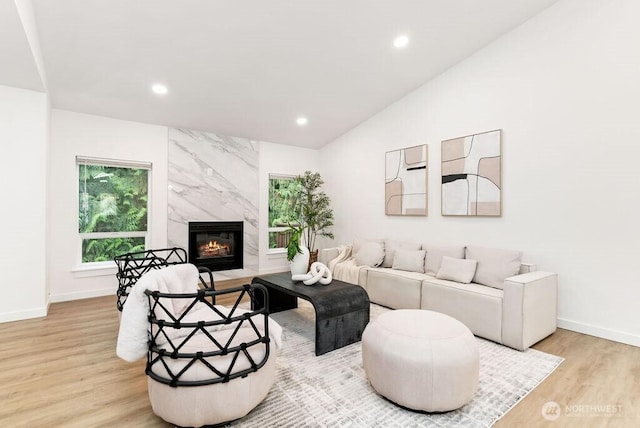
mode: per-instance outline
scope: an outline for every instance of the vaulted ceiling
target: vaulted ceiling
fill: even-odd
[[[554,3],[554,0],[117,0],[0,0],[0,84],[50,92],[52,107],[116,118],[206,131],[318,149]],[[21,4],[32,6],[39,49],[32,49],[18,12]],[[166,85],[169,92],[161,98],[150,91],[151,85],[157,81]],[[393,38],[404,33],[411,39],[405,49],[394,48]],[[41,51],[43,79],[39,77],[34,52]],[[295,125],[298,116],[309,118],[305,126]]]

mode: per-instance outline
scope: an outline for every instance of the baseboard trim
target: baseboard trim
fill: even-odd
[[[38,308],[20,311],[9,312],[5,313],[0,313],[0,323],[10,322],[23,320],[35,318],[41,318],[47,315],[47,306]]]
[[[562,318],[558,318],[558,327],[569,330],[601,338],[635,346],[640,347],[640,335],[631,334],[626,332],[605,328],[588,324]]]
[[[50,303],[55,303],[82,299],[112,295],[115,295],[116,290],[112,288],[105,288],[96,290],[82,291],[69,293],[51,294],[50,299]]]

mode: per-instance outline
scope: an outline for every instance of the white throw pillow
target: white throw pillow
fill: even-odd
[[[463,259],[465,256],[465,246],[439,246],[423,245],[423,249],[426,250],[425,264],[424,273],[434,276],[436,275],[440,268],[442,257],[447,256],[452,258]]]
[[[403,241],[391,240],[387,239],[389,240],[385,240],[385,257],[383,261],[382,266],[383,267],[391,268],[393,265],[394,255],[396,250],[400,249],[411,250],[421,250],[422,246],[420,243],[416,243]]]
[[[354,238],[352,246],[352,254],[355,256],[360,250],[363,245],[370,242],[374,242],[379,243],[382,245],[384,250],[384,239],[370,239]]]
[[[382,262],[384,258],[385,253],[383,244],[376,242],[368,242],[360,245],[358,252],[354,255],[357,267],[363,265],[371,267],[375,267],[379,266]]]
[[[478,264],[473,282],[489,286],[494,288],[503,289],[505,279],[519,273],[522,257],[522,253],[518,251],[486,248],[471,246],[466,248],[466,258],[470,259],[477,260]]]
[[[450,280],[461,283],[467,284],[471,282],[476,271],[477,261],[470,259],[459,259],[446,256],[442,256],[441,265],[436,275],[436,278],[441,279]]]
[[[394,269],[415,272],[424,273],[424,266],[425,250],[407,250],[397,249],[394,256],[392,268]]]

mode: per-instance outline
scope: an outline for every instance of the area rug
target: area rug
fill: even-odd
[[[314,355],[314,312],[309,303],[300,300],[300,308],[270,315],[283,327],[283,347],[278,356],[276,380],[266,399],[248,415],[229,425],[235,427],[261,428],[268,427],[409,427],[490,427],[558,367],[562,358],[531,349],[521,352],[478,338],[480,354],[480,374],[478,391],[472,401],[460,409],[448,413],[429,414],[414,412],[398,407],[375,393],[368,382],[362,366],[360,342],[319,356]],[[388,310],[377,305],[371,305],[371,319]]]

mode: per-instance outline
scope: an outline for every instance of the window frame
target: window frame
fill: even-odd
[[[116,232],[96,232],[84,233],[79,231],[79,225],[76,219],[77,248],[76,255],[76,267],[73,271],[79,271],[96,270],[108,268],[115,268],[116,264],[113,260],[94,262],[83,262],[82,251],[82,245],[85,239],[131,238],[144,238],[145,250],[151,248],[151,238],[150,231],[152,227],[152,217],[151,213],[152,199],[152,183],[153,163],[149,162],[106,158],[102,158],[83,156],[76,156],[76,172],[75,176],[76,188],[76,209],[75,214],[77,218],[80,211],[80,204],[78,195],[80,194],[80,168],[84,165],[96,165],[108,167],[139,169],[147,169],[147,223],[145,231]]]
[[[287,250],[286,247],[282,247],[270,248],[269,245],[270,240],[269,239],[270,234],[274,232],[280,232],[288,230],[290,228],[287,226],[277,226],[271,227],[269,224],[269,213],[271,205],[271,194],[268,189],[267,204],[267,230],[266,234],[267,248],[267,254],[286,254]],[[299,176],[296,174],[290,174],[270,173],[269,172],[267,186],[270,190],[270,181],[273,179],[281,179],[294,180]]]

